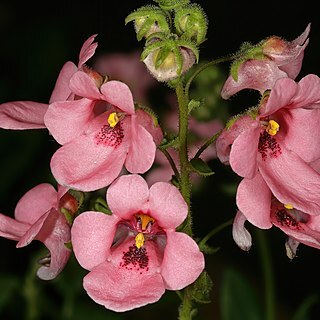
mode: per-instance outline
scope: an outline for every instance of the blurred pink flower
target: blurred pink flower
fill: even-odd
[[[50,105],[45,116],[45,124],[57,142],[63,146],[56,151],[51,160],[51,169],[54,176],[60,184],[84,191],[90,191],[105,187],[111,183],[119,174],[123,166],[131,173],[143,173],[149,169],[153,163],[156,149],[156,142],[160,143],[162,136],[161,128],[155,126],[150,116],[141,110],[135,112],[133,97],[127,85],[119,81],[108,81],[104,83],[101,76],[93,70],[78,71],[71,77],[69,85],[73,93],[77,96],[77,100],[55,102]]]
[[[275,36],[269,38],[261,42],[257,47],[257,48],[261,47],[263,58],[256,59],[250,57],[240,65],[238,72],[238,78],[236,81],[231,74],[222,88],[221,95],[223,99],[227,99],[236,93],[244,89],[252,89],[260,91],[260,93],[272,88],[278,79],[288,77],[294,80],[300,72],[304,55],[304,51],[309,41],[308,36],[310,32],[311,24],[308,25],[303,33],[293,41],[287,41]]]
[[[140,53],[137,51],[129,53],[109,53],[97,56],[93,66],[100,74],[107,75],[110,80],[118,80],[127,84],[131,91],[135,100],[140,104],[147,103],[148,99],[148,90],[157,85],[157,81],[150,74],[144,64],[140,59]]]
[[[130,310],[159,300],[166,290],[179,290],[194,282],[204,269],[204,257],[194,240],[186,234],[174,231],[187,217],[188,207],[177,188],[167,182],[158,182],[149,188],[146,182],[140,175],[122,175],[108,188],[106,198],[113,215],[90,211],[80,214],[74,221],[71,232],[73,248],[76,258],[82,267],[90,271],[84,278],[83,285],[88,294],[93,300],[109,309],[120,312]]]
[[[70,228],[65,217],[60,211],[61,208],[68,206],[67,189],[59,185],[58,192],[50,184],[44,183],[38,185],[27,192],[18,202],[15,209],[15,219],[2,214],[0,214],[0,236],[8,239],[17,241],[17,248],[23,247],[29,244],[34,240],[39,240],[47,247],[50,252],[49,256],[42,259],[43,265],[38,269],[37,273],[38,277],[44,280],[50,280],[55,278],[62,270],[65,266],[72,251],[65,246],[71,240]]]
[[[297,210],[314,215],[318,215],[320,211],[320,174],[312,164],[320,159],[320,79],[314,75],[308,75],[298,83],[289,78],[279,79],[271,91],[270,96],[261,104],[257,115],[249,114],[236,118],[231,127],[224,129],[216,144],[218,157],[223,162],[230,165],[238,175],[244,177],[237,190],[237,206],[250,222],[261,228],[268,228],[272,225],[269,218],[271,197],[271,192],[282,203],[291,205]]]

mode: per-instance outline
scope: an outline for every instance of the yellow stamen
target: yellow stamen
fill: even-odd
[[[116,112],[112,112],[109,116],[108,118],[108,122],[111,128],[114,128],[120,120],[120,119],[117,114]]]
[[[139,214],[136,216],[140,219],[141,223],[141,228],[143,231],[147,229],[149,222],[154,223],[154,218],[153,218],[148,215],[143,214]]]
[[[284,204],[284,206],[285,208],[290,210],[294,208],[293,205],[289,204]]]
[[[145,241],[143,233],[138,233],[135,238],[135,244],[138,249],[139,249],[143,246]]]
[[[273,120],[269,120],[268,125],[266,129],[266,132],[271,135],[273,136],[276,135],[279,130],[280,126],[277,122]]]

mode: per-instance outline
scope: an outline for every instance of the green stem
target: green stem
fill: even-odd
[[[192,221],[190,209],[191,188],[189,167],[188,150],[188,101],[186,97],[184,88],[182,82],[180,81],[175,88],[179,107],[179,149],[180,171],[180,189],[181,193],[187,204],[189,209],[188,214],[184,228],[184,232],[191,236],[192,236]]]
[[[185,291],[183,296],[183,300],[179,310],[179,316],[178,320],[192,320],[192,313],[193,315],[192,308],[192,304],[191,300],[188,296],[186,290]]]
[[[223,223],[209,232],[199,243],[199,248],[202,245],[206,244],[206,243],[209,239],[220,231],[229,226],[232,225],[233,221],[233,219],[231,219]]]
[[[215,141],[219,136],[221,132],[220,130],[219,132],[214,135],[207,140],[199,149],[195,155],[194,158],[199,158],[202,152],[214,142],[215,142]]]
[[[174,162],[174,161],[169,153],[166,149],[160,148],[158,149],[164,154],[168,161],[178,181],[180,181],[180,175],[178,170]]]
[[[220,63],[232,60],[238,57],[238,55],[232,54],[225,56],[211,61],[201,66],[197,69],[195,71],[188,80],[185,86],[185,91],[187,99],[189,100],[189,90],[192,82],[196,76],[197,76],[203,71],[207,68]]]
[[[275,287],[274,285],[275,281],[270,251],[265,235],[262,230],[257,230],[257,235],[259,250],[264,281],[265,287],[265,310],[266,320],[276,320],[275,293]]]

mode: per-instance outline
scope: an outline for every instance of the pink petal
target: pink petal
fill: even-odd
[[[296,82],[289,78],[284,78],[278,80],[272,89],[269,97],[267,103],[262,105],[259,110],[261,117],[264,117],[272,114],[279,110],[288,106],[291,102],[293,98],[296,94],[298,90],[298,86]]]
[[[94,43],[95,38],[97,35],[98,34],[94,34],[88,38],[84,43],[80,51],[79,57],[79,61],[78,68],[81,68],[83,64],[93,56],[98,45],[98,43]]]
[[[66,247],[66,243],[70,241],[71,237],[70,232],[70,228],[64,216],[60,212],[56,210],[52,210],[42,227],[40,231],[36,237],[36,239],[44,243],[45,246],[49,249],[50,253],[50,265],[48,266],[45,265],[39,268],[37,272],[38,277],[43,280],[51,280],[55,278],[63,269],[67,263],[71,254],[71,250]]]
[[[123,166],[125,159],[126,153],[124,149],[121,145],[116,148],[98,144],[100,145],[95,144],[94,139],[94,133],[87,135],[83,135],[75,139],[61,147],[56,151],[51,159],[51,164],[50,164],[53,175],[59,184],[75,189],[83,191],[93,191],[107,186],[118,176]]]
[[[110,253],[110,248],[112,244],[116,230],[116,226],[118,219],[117,217],[113,215],[109,216],[100,212],[88,211],[81,214],[74,220],[71,231],[71,237],[74,253],[80,265],[85,269],[90,270],[104,261],[106,261]]]
[[[279,138],[281,137],[286,149],[291,150],[302,158],[306,162],[311,162],[320,158],[320,109],[308,109],[299,108],[295,109],[292,109],[288,112],[283,112],[283,118],[286,124],[284,128],[278,132]]]
[[[272,158],[268,157],[264,160],[259,160],[259,170],[265,181],[277,199],[284,204],[291,204],[295,208],[309,214],[319,214],[320,210],[320,175],[306,163],[296,154],[288,150],[283,146],[281,146],[282,153],[277,157]]]
[[[93,116],[92,112],[94,107],[94,102],[91,100],[85,99],[81,99],[73,101],[57,102],[50,105],[47,112],[45,116],[45,123],[49,131],[55,139],[59,144],[64,144],[68,142],[77,137],[84,132],[87,126],[89,121]]]
[[[238,211],[234,220],[233,225],[232,232],[233,238],[236,243],[242,250],[249,251],[251,247],[252,243],[252,239],[250,234],[244,225],[247,220],[247,218],[243,215],[241,211],[238,210]]]
[[[232,145],[230,155],[230,165],[235,172],[240,176],[249,178],[253,178],[257,172],[257,156],[259,140],[260,133],[261,129],[260,130],[259,122],[255,122],[252,127],[242,132],[235,140]]]
[[[131,145],[128,152],[126,159],[125,164],[126,169],[131,173],[144,173],[150,169],[154,161],[156,149],[156,146],[150,133],[143,127],[135,122],[135,116],[132,116],[131,129]]]
[[[42,215],[37,221],[32,224],[32,225],[27,231],[21,238],[17,244],[16,247],[19,248],[24,247],[28,245],[33,241],[40,231],[44,224],[46,220],[50,214],[52,210],[50,210]]]
[[[272,227],[272,223],[270,221],[271,197],[271,193],[268,187],[264,181],[261,175],[259,173],[252,179],[244,178],[240,183],[237,190],[236,201],[239,209],[247,219],[250,223],[262,229],[267,229]]]
[[[46,128],[44,121],[44,116],[48,108],[47,104],[29,101],[16,101],[14,102],[10,102],[4,103],[0,105],[0,127],[4,129],[22,130],[29,129],[39,129]]]
[[[51,209],[58,206],[57,192],[53,186],[47,183],[43,183],[34,187],[24,194],[17,204],[15,210],[15,217],[18,221],[30,224],[30,225],[34,223],[43,215]]]
[[[188,211],[188,207],[180,192],[176,187],[169,183],[165,182],[158,182],[151,186],[150,190],[149,203],[149,207],[151,214],[157,221],[160,226],[166,230],[170,229],[174,229],[180,225],[184,221],[187,216]]]
[[[133,99],[132,94],[129,88],[125,83],[118,81],[112,80],[114,81],[109,81],[102,85],[100,89],[105,98],[106,101],[117,107],[126,113],[130,115],[134,114],[134,103]]]
[[[167,241],[163,261],[161,268],[161,273],[165,282],[166,288],[172,290],[179,290],[189,285],[195,281],[204,269],[204,257],[195,241],[190,237],[184,233],[176,232],[167,232]]]
[[[64,65],[61,70],[56,81],[55,86],[50,98],[49,102],[50,104],[54,102],[61,101],[67,101],[71,93],[71,91],[69,87],[69,83],[72,76],[77,70],[77,67],[73,62],[69,61],[64,64]]]
[[[265,60],[248,60],[240,66],[238,73],[238,79],[236,82],[230,74],[224,85],[221,92],[222,99],[229,99],[233,95],[238,92],[245,89],[252,89],[257,90],[262,94],[265,90],[272,89],[277,79],[286,78],[287,74],[279,69],[277,65],[274,62]]]
[[[71,78],[69,86],[72,92],[76,95],[92,100],[102,100],[102,96],[96,84],[92,78],[89,75],[82,71],[77,71]]]
[[[19,241],[21,237],[25,234],[30,227],[28,224],[20,222],[5,215],[1,214],[0,215],[0,237],[3,237],[8,239],[13,240]]]
[[[116,250],[110,259],[96,267],[84,278],[83,285],[89,296],[97,303],[103,305],[108,309],[119,312],[127,311],[136,308],[158,301],[164,293],[165,289],[162,277],[158,271],[158,265],[156,248],[151,241],[146,243],[144,247],[148,258],[148,267],[140,268],[138,264],[130,264],[126,266],[123,259],[124,252],[128,252],[128,245],[131,243],[128,241],[121,245]]]
[[[146,112],[142,109],[138,109],[135,114],[136,114],[136,119],[137,123],[144,127],[152,136],[154,141],[155,141],[156,145],[160,144],[163,138],[163,133],[161,128],[157,122],[155,123],[154,119]]]
[[[125,175],[121,176],[115,181],[110,186],[107,191],[107,202],[112,212],[118,216],[124,219],[129,219],[133,214],[138,212],[144,207],[148,200],[149,195],[149,191],[148,186],[145,180],[141,176],[134,174],[129,175]]]

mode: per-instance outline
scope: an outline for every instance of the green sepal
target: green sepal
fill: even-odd
[[[74,217],[70,212],[69,210],[63,207],[61,209],[60,207],[60,212],[63,214],[67,221],[70,226],[72,225],[74,218]]]
[[[157,3],[158,3],[161,8],[165,10],[171,10],[176,9],[183,6],[187,5],[190,1],[188,0],[153,0]]]
[[[205,41],[208,27],[208,22],[207,17],[203,9],[197,4],[192,4],[184,7],[179,10],[177,10],[175,15],[174,24],[178,34],[181,36],[183,35],[186,39],[194,40],[198,45]]]
[[[72,244],[72,242],[70,241],[66,242],[65,241],[64,245],[67,249],[72,250],[73,249]]]
[[[85,195],[84,192],[77,190],[70,189],[69,191],[68,189],[68,193],[77,200],[78,204],[78,208],[80,208],[82,205],[85,199]]]
[[[159,51],[156,57],[155,62],[155,69],[156,69],[160,68],[162,64],[163,64],[165,60],[169,55],[172,52],[170,47],[165,45]]]
[[[164,41],[160,40],[158,40],[151,43],[146,42],[146,45],[140,56],[141,61],[142,61],[150,54],[154,51],[158,49],[159,49],[164,46]]]
[[[211,255],[214,254],[220,250],[220,247],[212,247],[208,245],[205,243],[203,243],[202,245],[200,241],[199,246],[200,251],[204,253],[205,254]]]
[[[194,158],[190,161],[191,169],[191,170],[197,173],[202,176],[210,176],[214,174],[214,173],[211,169],[206,162],[205,162],[200,158]]]
[[[188,295],[194,300],[199,303],[206,304],[211,303],[210,295],[213,285],[213,283],[209,275],[206,271],[203,271],[198,278],[192,285],[188,287]]]
[[[91,203],[91,210],[101,212],[106,214],[111,215],[112,213],[105,199],[101,197],[97,197],[97,198],[92,200]]]
[[[188,112],[189,114],[194,110],[200,107],[203,103],[204,102],[199,100],[193,99],[191,99],[188,104]]]

